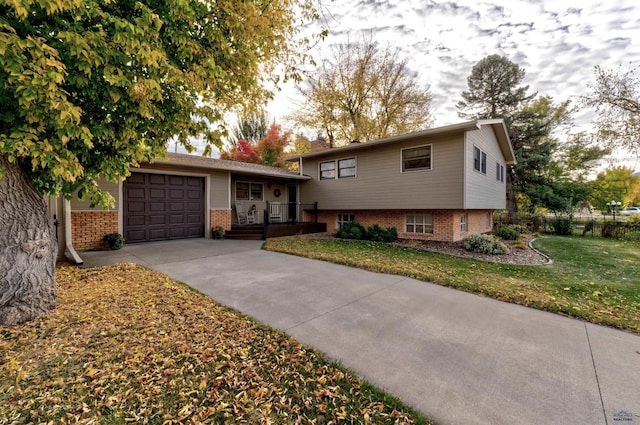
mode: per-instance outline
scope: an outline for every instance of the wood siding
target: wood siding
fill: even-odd
[[[463,207],[464,167],[465,144],[462,133],[457,135],[449,135],[436,138],[428,137],[366,148],[345,152],[329,153],[325,156],[303,159],[303,173],[313,179],[301,185],[301,198],[304,203],[317,201],[320,210],[371,209],[459,209]],[[431,159],[431,170],[423,171],[401,172],[401,149],[432,144]],[[331,160],[346,159],[356,157],[357,164],[356,177],[323,180],[319,180],[319,163]]]
[[[479,130],[466,132],[465,149],[465,157],[466,161],[465,174],[465,190],[464,209],[504,209],[506,206],[506,173],[507,171],[503,155],[500,149],[494,132],[491,126],[484,126]],[[474,170],[474,146],[487,154],[486,175]],[[496,162],[505,167],[505,183],[496,179]]]

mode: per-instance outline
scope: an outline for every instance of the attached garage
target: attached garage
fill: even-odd
[[[123,185],[123,231],[126,242],[131,243],[190,238],[204,237],[205,217],[205,182],[203,177],[148,173],[133,173],[125,181]]]

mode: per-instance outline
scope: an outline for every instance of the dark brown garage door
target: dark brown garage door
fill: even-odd
[[[204,237],[204,177],[198,177],[141,173],[133,173],[125,181],[123,186],[124,220],[124,234],[126,242],[130,243],[201,237]]]

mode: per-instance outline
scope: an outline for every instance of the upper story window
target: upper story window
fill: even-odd
[[[486,174],[487,164],[487,157],[486,153],[482,151],[477,147],[474,146],[474,170],[483,173],[481,174]]]
[[[418,171],[425,170],[431,170],[432,166],[432,145],[425,145],[416,147],[402,149],[402,172]]]
[[[329,161],[325,162],[321,162],[320,165],[320,179],[335,179],[336,175],[336,166],[335,161]]]
[[[496,180],[502,182],[504,182],[504,170],[505,172],[504,166],[498,163],[496,163]]]
[[[356,175],[356,158],[350,158],[338,160],[338,178],[355,177]]]
[[[342,178],[356,177],[356,157],[322,162],[320,164],[320,180]]]
[[[263,201],[263,183],[253,183],[237,181],[236,184],[236,200],[244,200]]]

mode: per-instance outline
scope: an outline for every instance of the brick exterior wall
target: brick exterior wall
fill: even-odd
[[[71,211],[72,243],[75,249],[79,251],[107,249],[107,245],[102,239],[104,235],[118,232],[118,211]]]
[[[369,210],[333,210],[329,211],[319,211],[318,222],[327,224],[327,231],[333,233],[337,232],[337,215],[342,213],[355,215],[355,220],[366,228],[375,224],[385,227],[396,227],[399,238],[408,239],[414,239],[444,241],[450,242],[459,241],[469,234],[476,233],[486,233],[491,231],[492,222],[490,218],[487,228],[487,214],[491,214],[491,210]],[[405,215],[410,214],[433,214],[433,234],[405,233]],[[467,232],[463,233],[460,229],[461,213],[467,213]]]
[[[218,227],[218,226],[222,227],[225,231],[231,229],[232,219],[232,210],[228,209],[210,209],[210,224],[212,229]]]

